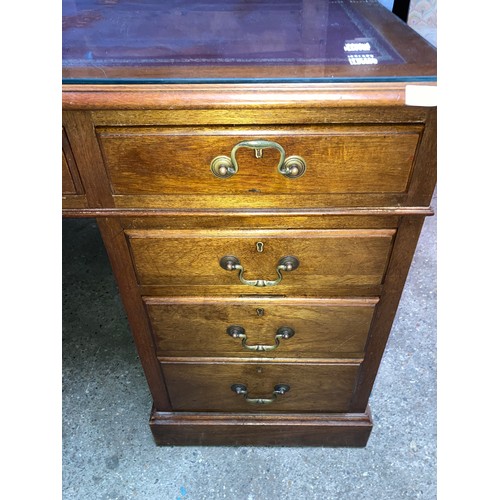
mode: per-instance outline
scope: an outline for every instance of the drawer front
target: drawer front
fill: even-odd
[[[375,306],[379,299],[372,298],[344,299],[329,299],[233,298],[224,297],[216,298],[165,298],[145,297],[145,301],[159,355],[180,357],[184,356],[243,357],[274,357],[319,358],[362,357]]]
[[[356,286],[378,285],[382,283],[393,242],[395,230],[250,230],[246,231],[218,230],[197,231],[187,230],[173,230],[145,231],[126,231],[133,258],[138,281],[142,285],[165,285],[193,288],[193,295],[208,294],[212,286],[225,288],[226,293],[247,294],[262,293],[276,295],[299,291],[312,295],[317,294],[340,287],[346,287],[356,291]]]
[[[62,132],[62,209],[83,208],[87,207],[87,201],[78,170],[69,142],[65,129],[63,127]]]
[[[74,195],[79,194],[72,175],[70,169],[67,158],[63,149],[62,154],[62,193],[68,195]]]
[[[240,363],[224,362],[194,363],[162,362],[161,364],[168,389],[173,411],[225,411],[248,412],[262,411],[269,412],[348,412],[359,364],[312,364],[290,363]],[[282,394],[273,394],[277,386],[289,386]],[[246,396],[241,390],[243,385],[246,389]],[[266,400],[259,403],[255,399]]]
[[[231,206],[238,206],[243,196],[246,203],[252,204],[252,195],[256,204],[275,206],[282,196],[293,197],[295,206],[301,205],[301,197],[312,197],[322,201],[322,196],[346,194],[357,195],[356,202],[362,205],[372,195],[379,195],[379,201],[385,202],[381,194],[403,194],[407,192],[411,177],[414,160],[422,131],[422,125],[340,125],[332,126],[237,129],[220,127],[215,128],[121,127],[98,127],[97,132],[103,158],[113,193],[119,197],[137,195],[187,197],[195,195],[220,198],[216,204],[224,204],[224,197],[231,196]],[[223,179],[217,165],[227,166],[237,172]],[[293,165],[306,168],[302,175],[294,177]],[[261,149],[248,141],[261,141]],[[285,175],[279,171],[290,171],[292,176]]]

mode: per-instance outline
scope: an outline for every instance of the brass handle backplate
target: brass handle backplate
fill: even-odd
[[[210,168],[212,172],[216,177],[223,178],[230,178],[238,172],[239,166],[236,157],[237,150],[243,147],[254,149],[256,158],[261,158],[263,154],[263,149],[278,149],[280,156],[277,169],[280,174],[288,178],[294,179],[304,175],[306,168],[306,162],[302,157],[294,155],[285,159],[285,150],[279,143],[266,140],[248,140],[237,143],[231,150],[230,157],[222,155],[216,157],[212,160]]]
[[[236,339],[241,339],[242,347],[247,350],[257,352],[266,352],[274,350],[279,346],[281,340],[286,340],[292,337],[295,333],[293,329],[285,326],[278,329],[275,335],[275,345],[261,345],[263,344],[249,345],[247,343],[247,337],[245,329],[243,327],[235,325],[230,325],[226,331],[228,335]]]
[[[281,384],[275,385],[274,390],[270,398],[249,398],[248,391],[246,385],[242,384],[234,384],[230,387],[232,391],[239,395],[243,395],[244,399],[251,404],[270,404],[275,402],[279,396],[284,394],[290,390],[290,386],[286,384]]]
[[[239,279],[241,283],[245,285],[259,287],[274,286],[278,284],[283,280],[282,271],[290,272],[298,268],[299,264],[299,260],[293,256],[286,256],[281,258],[278,263],[276,269],[278,276],[275,280],[265,280],[261,279],[255,280],[248,280],[243,276],[245,271],[238,258],[234,256],[223,256],[219,263],[222,268],[228,271],[239,270]]]

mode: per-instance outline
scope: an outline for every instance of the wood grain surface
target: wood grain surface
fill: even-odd
[[[313,358],[362,357],[375,306],[379,302],[377,298],[316,299],[276,298],[192,297],[182,298],[144,297],[156,342],[157,354],[165,356],[209,356],[262,357],[269,358],[280,357]],[[275,333],[282,327],[292,328],[295,334],[287,340],[281,340],[277,349],[267,352],[243,349],[242,341],[228,335],[227,330],[231,325],[244,327],[249,345],[275,345]]]
[[[237,363],[230,360],[202,363],[162,362],[162,367],[174,411],[294,412],[348,412],[359,364],[338,364],[290,363],[256,363],[249,361]],[[286,384],[290,386],[290,391],[279,397],[271,404],[260,405],[250,404],[240,395],[231,390],[232,384],[244,384],[248,389],[250,398],[269,398],[276,384]]]
[[[269,293],[280,293],[288,286],[299,285],[313,294],[316,287],[374,285],[382,283],[392,245],[395,230],[251,230],[243,231],[223,230],[188,230],[126,231],[135,266],[138,282],[143,285],[162,285],[192,287],[203,287],[209,294],[210,287],[224,285],[230,293],[250,293],[259,288],[240,284],[237,271],[227,271],[220,266],[221,259],[226,255],[237,256],[245,270],[244,278],[248,280],[275,280],[277,276],[276,268],[280,259],[286,256],[295,256],[300,262],[298,269],[283,273],[283,281],[274,287],[266,287]],[[258,252],[256,244],[260,242],[265,246],[263,252]]]
[[[115,195],[208,194],[215,196],[230,193],[234,195],[253,193],[273,195],[290,195],[344,193],[403,193],[407,190],[414,158],[422,126],[367,126],[350,126],[322,127],[257,128],[242,130],[231,128],[158,128],[140,127],[130,128],[118,127],[97,129],[97,135],[113,191]],[[262,139],[280,144],[285,150],[286,156],[299,155],[307,164],[306,172],[298,179],[289,179],[279,174],[277,167],[280,157],[277,149],[264,149],[262,158],[255,158],[255,152],[248,148],[238,149],[236,154],[239,170],[234,176],[224,179],[216,177],[210,170],[211,161],[222,154],[229,157],[233,148],[242,141]]]
[[[169,413],[153,410],[151,414],[150,425],[155,441],[158,445],[233,446],[321,446],[362,447],[366,446],[373,425],[370,411],[368,407],[364,413],[307,414],[307,413],[290,415],[276,413],[272,414],[238,413],[186,413],[179,412]]]

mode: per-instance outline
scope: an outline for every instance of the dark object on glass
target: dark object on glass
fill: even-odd
[[[392,12],[405,22],[407,22],[408,18],[409,9],[411,0],[394,0],[392,11]]]

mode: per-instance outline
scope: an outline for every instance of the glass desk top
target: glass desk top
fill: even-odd
[[[183,83],[319,82],[360,81],[436,81],[436,51],[433,47],[375,0],[63,0],[62,37],[63,83]]]

